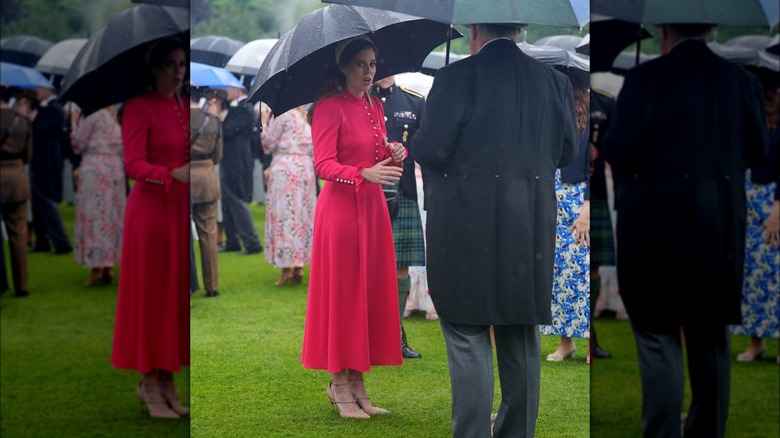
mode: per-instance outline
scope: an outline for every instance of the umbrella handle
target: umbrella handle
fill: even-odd
[[[445,60],[445,66],[449,64],[450,52],[452,33],[453,26],[451,24],[448,28],[447,35],[446,49]]]

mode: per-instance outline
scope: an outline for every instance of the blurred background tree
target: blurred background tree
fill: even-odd
[[[138,6],[128,0],[0,0],[0,37],[4,38],[17,35],[33,35],[54,42],[72,38],[86,38],[103,27],[111,16],[124,9]]]

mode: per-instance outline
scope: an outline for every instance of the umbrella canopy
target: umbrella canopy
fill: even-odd
[[[625,75],[626,72],[637,65],[635,52],[620,52],[615,58],[610,70],[614,73],[620,75]],[[643,63],[658,57],[661,55],[653,54],[647,54],[641,51],[639,58],[639,64]]]
[[[140,6],[120,12],[111,18],[106,26],[89,39],[77,56],[67,74],[61,97],[62,101],[72,100],[80,106],[84,115],[88,115],[99,109],[125,100],[144,89],[148,68],[146,64],[146,50],[151,43],[165,37],[176,37],[182,40],[184,47],[189,39],[188,32],[190,24],[189,9],[147,5]]]
[[[446,65],[445,60],[446,54],[443,52],[431,52],[423,61],[421,72],[427,75],[434,75],[436,71]],[[449,63],[452,63],[458,60],[468,57],[468,55],[451,54],[449,56]]]
[[[590,33],[588,33],[576,47],[574,52],[581,54],[590,56]]]
[[[326,2],[362,6],[422,17],[446,24],[503,23],[522,23],[581,28],[589,19],[591,3],[587,0],[429,0],[425,1],[415,0],[328,0]]]
[[[776,34],[774,38],[771,40],[770,44],[766,47],[766,51],[773,54],[780,54],[780,34]]]
[[[244,88],[243,84],[235,78],[231,72],[223,68],[213,66],[195,62],[190,62],[190,82],[192,86],[198,87],[221,88],[233,87],[240,88]]]
[[[666,23],[702,23],[723,24],[741,26],[773,26],[780,18],[780,4],[775,0],[745,0],[741,1],[727,0],[691,1],[667,0],[639,0],[625,1],[603,0],[592,0],[592,13],[605,15],[635,23],[657,24]]]
[[[247,75],[252,76],[256,75],[265,58],[279,39],[259,39],[250,42],[238,49],[224,67],[234,73],[241,75]]]
[[[190,43],[190,60],[196,62],[218,67],[225,67],[228,62],[231,58],[244,44],[243,42],[233,39],[221,36],[211,35],[192,39]]]
[[[522,43],[517,44],[523,53],[543,63],[554,66],[582,71],[587,73],[590,69],[590,64],[589,59],[571,50],[567,50],[559,47],[549,46],[542,46],[534,44]]]
[[[618,55],[628,46],[644,39],[652,37],[652,35],[638,24],[605,16],[594,14],[590,24],[590,30],[594,40],[593,48],[590,52],[590,58],[592,71],[610,71]]]
[[[418,72],[413,72],[409,73],[402,73],[395,76],[395,82],[398,86],[402,86],[416,91],[427,97],[433,83],[433,77],[429,75]]]
[[[772,37],[765,35],[743,35],[731,38],[724,43],[724,45],[730,46],[749,47],[757,51],[762,51],[766,49],[766,47],[770,45],[772,41]]]
[[[538,39],[533,44],[537,46],[546,46],[555,47],[570,51],[575,51],[576,47],[580,44],[583,38],[575,35],[553,35]]]
[[[27,67],[4,62],[0,62],[0,86],[7,87],[16,87],[24,89],[37,88],[41,87],[54,89],[53,85],[37,70]]]
[[[436,47],[447,41],[447,34],[450,26],[406,15],[373,9],[339,5],[331,5],[304,15],[296,27],[284,35],[271,50],[257,73],[257,77],[249,96],[249,102],[263,101],[278,115],[296,106],[310,102],[321,86],[330,66],[335,63],[335,47],[338,42],[356,36],[368,34],[379,49],[379,58],[375,77],[379,79],[398,73],[419,70],[426,56]]]
[[[0,61],[11,63],[28,67],[34,67],[43,54],[54,44],[52,42],[33,36],[15,36],[0,40]]]
[[[67,39],[59,42],[51,47],[38,61],[35,67],[38,70],[47,74],[63,76],[67,74],[69,69],[78,53],[86,43],[88,39]]]

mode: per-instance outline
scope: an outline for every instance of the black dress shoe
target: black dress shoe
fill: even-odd
[[[402,356],[409,359],[419,359],[422,357],[421,354],[412,349],[408,344],[406,338],[405,331],[402,325],[401,330],[402,336],[401,338]]]
[[[603,359],[612,357],[611,353],[608,352],[604,350],[598,346],[594,346],[593,351],[593,357]]]
[[[44,247],[34,246],[31,248],[28,247],[29,251],[34,252],[45,252],[47,253],[51,251],[51,248],[49,247]]]
[[[263,252],[263,248],[261,246],[260,248],[251,250],[246,250],[241,253],[243,255],[251,255],[261,253]]]
[[[223,247],[218,249],[218,252],[240,252],[242,248],[238,247]]]
[[[15,298],[20,298],[29,296],[29,292],[25,290],[21,291],[16,291],[14,295]]]
[[[209,298],[216,297],[220,295],[220,293],[216,290],[212,291],[206,291],[206,297]]]
[[[59,255],[68,254],[73,252],[73,248],[69,246],[69,247],[59,249],[55,249],[53,252],[54,255]]]

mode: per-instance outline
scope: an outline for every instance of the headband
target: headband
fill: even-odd
[[[360,39],[365,40],[369,42],[373,42],[365,35],[362,35],[350,38],[341,41],[337,43],[335,50],[335,56],[336,64],[339,65],[339,61],[344,49],[352,42]]]

